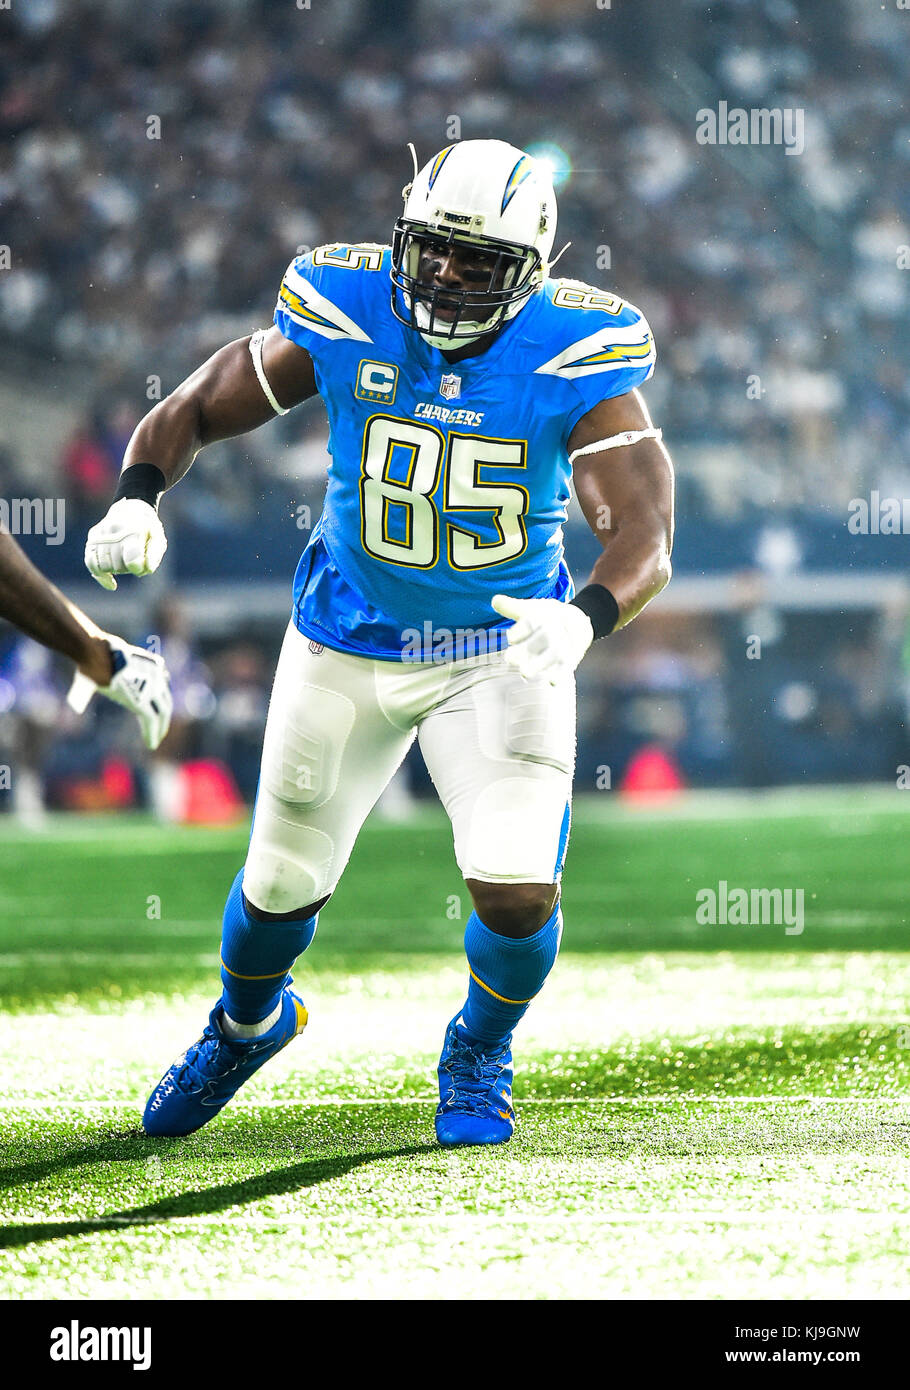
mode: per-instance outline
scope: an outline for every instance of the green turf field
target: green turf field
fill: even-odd
[[[501,1149],[442,1152],[433,1141],[434,1069],[444,1026],[464,998],[463,925],[469,909],[441,812],[404,824],[370,820],[297,978],[312,1012],[306,1034],[263,1070],[220,1119],[187,1140],[147,1140],[136,1129],[148,1089],[199,1030],[216,995],[220,905],[245,848],[245,830],[163,830],[140,819],[59,819],[37,834],[0,820],[0,947],[3,1194],[0,1293],[3,1298],[906,1298],[910,1290],[906,1237],[910,1200],[910,857],[910,795],[862,790],[693,798],[661,811],[631,810],[606,797],[578,805],[564,888],[566,927],[560,963],[516,1037],[516,1138]],[[731,886],[804,889],[804,930],[787,935],[783,925],[698,925],[695,894],[724,880]]]

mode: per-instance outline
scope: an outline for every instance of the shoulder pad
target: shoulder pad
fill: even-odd
[[[547,288],[554,315],[553,337],[563,345],[558,353],[536,368],[536,372],[571,379],[602,372],[633,368],[649,375],[656,359],[655,347],[649,326],[641,311],[618,296],[576,280],[561,279],[548,282]]]
[[[286,272],[280,288],[274,319],[285,334],[297,341],[300,331],[330,340],[347,339],[369,343],[373,340],[357,321],[364,306],[363,277],[381,269],[385,248],[374,243],[353,244],[329,243],[294,259]]]

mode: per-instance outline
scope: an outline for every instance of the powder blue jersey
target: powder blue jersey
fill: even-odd
[[[282,283],[274,320],[284,335],[309,352],[328,415],[330,463],[324,509],[295,574],[294,617],[300,632],[330,648],[375,658],[429,660],[470,653],[471,634],[482,631],[491,648],[510,624],[490,607],[494,593],[568,600],[574,592],[563,554],[562,531],[569,494],[568,438],[579,419],[601,400],[628,392],[650,377],[655,359],[653,339],[642,313],[619,298],[572,280],[548,280],[482,354],[453,364],[397,318],[390,309],[390,250],[381,246],[330,244],[293,260]]]

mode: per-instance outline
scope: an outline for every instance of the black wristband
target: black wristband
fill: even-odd
[[[595,640],[612,633],[619,619],[619,607],[614,595],[604,586],[594,583],[583,588],[571,602],[582,610],[589,618],[593,626]]]
[[[115,502],[125,498],[142,500],[157,510],[159,500],[167,486],[165,475],[157,466],[147,463],[137,463],[130,466],[121,473],[113,500]]]

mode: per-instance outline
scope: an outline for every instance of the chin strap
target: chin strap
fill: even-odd
[[[448,335],[436,334],[429,334],[422,329],[420,325],[421,315],[429,322],[429,312],[424,304],[418,303],[415,310],[415,316],[418,320],[418,331],[425,342],[441,351],[456,351],[461,347],[470,345],[475,343],[497,328],[501,326],[501,321],[493,329],[475,321],[468,321],[458,326],[476,328],[478,332],[467,335],[460,335],[456,339]]]
[[[570,465],[577,457],[593,454],[613,448],[629,446],[644,439],[662,440],[662,433],[660,429],[649,428],[641,431],[628,431],[590,444],[574,451],[569,456]]]
[[[494,330],[486,330],[485,332],[467,336],[460,336],[456,339],[428,334],[420,331],[420,335],[424,342],[442,352],[456,352],[462,348],[475,344]]]
[[[547,272],[551,271],[564,254],[572,245],[571,241],[568,241],[557,254],[549,263],[547,267]]]

